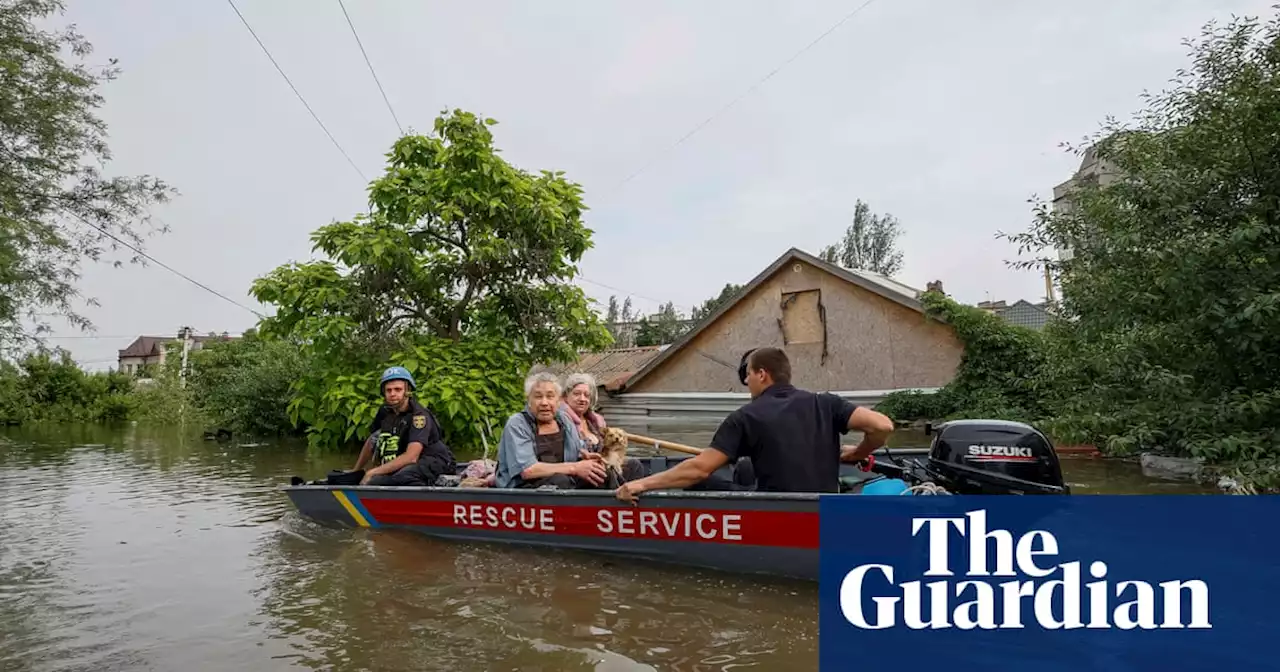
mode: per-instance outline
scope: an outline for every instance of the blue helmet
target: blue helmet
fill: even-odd
[[[380,389],[384,387],[386,382],[394,380],[403,380],[407,382],[411,390],[416,390],[416,383],[412,375],[406,368],[399,366],[392,366],[384,371],[380,380]]]

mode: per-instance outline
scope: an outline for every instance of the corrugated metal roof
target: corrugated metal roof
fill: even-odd
[[[627,379],[666,349],[667,345],[612,349],[599,352],[583,353],[578,361],[572,363],[549,366],[545,368],[559,375],[579,372],[587,373],[595,377],[598,383],[611,390],[621,386]]]

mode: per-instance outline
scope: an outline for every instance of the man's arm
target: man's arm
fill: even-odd
[[[841,456],[841,462],[859,462],[884,445],[894,429],[894,423],[886,416],[873,410],[862,407],[856,407],[848,414],[847,429],[863,432],[863,439],[855,448],[842,447]]]
[[[696,456],[682,461],[674,467],[643,478],[625,483],[618,491],[619,497],[630,501],[631,497],[652,490],[683,488],[699,483],[707,479],[718,469],[728,463],[729,457],[718,449],[708,447]]]
[[[392,460],[371,470],[368,475],[377,475],[394,473],[404,467],[414,463],[419,459],[426,444],[431,441],[432,422],[430,416],[425,413],[415,413],[411,418],[407,436],[408,444],[405,451]]]
[[[359,471],[371,460],[375,434],[371,433],[362,447],[360,454],[352,471]]]
[[[688,487],[706,480],[718,469],[741,455],[746,434],[741,416],[736,410],[722,422],[712,439],[710,448],[702,450],[696,457],[682,461],[674,467],[643,478],[623,484],[616,492],[616,496],[623,501],[634,501],[634,496],[650,490]]]
[[[370,425],[368,437],[362,448],[353,471],[359,471],[372,460],[374,442],[380,430],[386,407],[382,407],[376,412],[373,420]]]
[[[412,441],[406,448],[405,452],[388,462],[373,468],[367,471],[364,478],[366,482],[371,478],[375,476],[394,473],[400,469],[416,462],[423,449],[423,444],[418,441]]]

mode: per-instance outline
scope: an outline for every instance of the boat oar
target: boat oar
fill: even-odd
[[[628,440],[634,442],[651,446],[658,449],[664,448],[678,452],[696,455],[701,453],[702,449],[696,448],[682,444],[659,440],[654,438],[634,434],[627,432]]]
[[[696,455],[701,453],[703,449],[693,447],[668,441],[665,441],[641,435],[634,434],[627,432],[628,439],[637,443],[653,446],[655,448],[664,448],[678,452]],[[905,453],[924,453],[928,451],[927,447],[919,449],[905,449]],[[887,452],[885,446],[874,452],[883,453]],[[897,452],[904,452],[901,448]]]
[[[678,452],[694,455],[700,454],[703,449],[693,447],[681,444],[626,432],[629,441],[651,446],[655,448],[664,448]],[[930,449],[926,447],[892,449],[892,454],[886,445],[878,449],[873,453],[888,455],[896,454],[905,455],[926,455]]]

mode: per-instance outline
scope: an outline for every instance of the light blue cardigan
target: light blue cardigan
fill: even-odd
[[[517,487],[524,482],[520,475],[524,470],[538,462],[536,447],[536,420],[527,405],[523,410],[510,416],[505,425],[498,447],[498,463],[495,475],[495,486],[503,488]],[[584,442],[575,424],[567,415],[561,406],[556,413],[556,419],[564,435],[564,463],[577,461]]]

